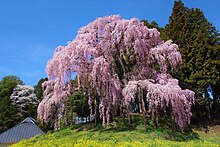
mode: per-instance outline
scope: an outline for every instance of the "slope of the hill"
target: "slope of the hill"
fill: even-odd
[[[34,138],[28,140],[24,140],[18,143],[13,145],[13,147],[21,147],[25,146],[26,147],[31,146],[40,147],[44,147],[51,146],[49,147],[62,146],[68,147],[77,146],[83,146],[81,147],[92,146],[96,147],[98,146],[102,147],[107,146],[105,147],[114,146],[135,146],[133,147],[142,146],[209,146],[220,146],[220,126],[211,127],[207,133],[204,132],[204,130],[195,130],[190,133],[184,133],[184,134],[174,131],[167,129],[148,129],[147,131],[143,130],[143,126],[138,126],[134,129],[122,128],[95,128],[91,125],[83,125],[85,126],[70,127],[54,133],[49,132],[43,136],[37,136]]]

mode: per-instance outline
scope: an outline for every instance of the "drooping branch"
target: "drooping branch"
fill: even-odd
[[[151,113],[152,111],[152,116],[159,109],[164,109],[169,106],[170,103],[171,105],[171,112],[175,119],[176,124],[177,124],[182,132],[187,123],[188,124],[190,123],[190,119],[192,114],[191,111],[191,105],[194,104],[194,92],[189,90],[183,90],[179,87],[177,79],[169,78],[171,76],[163,74],[158,74],[155,82],[147,79],[145,80],[134,81],[130,81],[122,91],[124,98],[125,105],[129,105],[132,102],[134,102],[135,96],[137,93],[140,94],[140,89],[147,91],[147,96],[144,98],[148,103]]]
[[[181,128],[185,125],[185,121],[190,119],[190,108],[193,97],[191,93],[191,98],[185,96],[192,91],[185,91],[186,95],[178,85],[178,82],[170,76],[163,76],[159,73],[167,74],[168,61],[173,69],[179,64],[181,63],[181,56],[178,50],[178,46],[172,43],[172,41],[163,42],[160,38],[160,33],[155,29],[149,29],[135,17],[129,20],[122,19],[119,15],[106,16],[108,17],[98,18],[79,30],[77,35],[73,41],[69,42],[67,46],[57,48],[52,59],[47,63],[47,72],[49,81],[45,82],[46,90],[44,93],[44,99],[40,104],[38,108],[38,118],[42,121],[48,122],[50,114],[51,105],[58,105],[62,104],[64,99],[67,98],[71,91],[71,86],[70,81],[73,74],[77,75],[79,89],[80,88],[88,89],[88,93],[90,109],[92,109],[93,100],[95,99],[93,93],[97,93],[100,102],[99,109],[103,123],[108,125],[110,121],[112,108],[116,106],[122,107],[122,92],[125,100],[124,104],[128,106],[133,102],[133,96],[138,90],[137,85],[143,89],[148,91],[149,104],[152,108],[152,110],[156,110],[158,103],[158,96],[162,99],[173,103],[173,116],[180,116],[175,118]],[[182,117],[184,112],[181,108],[187,106],[187,117]],[[177,94],[171,93],[173,88],[176,88]],[[179,110],[175,105],[182,106]],[[160,71],[155,68],[159,65]],[[139,97],[144,97],[141,93]]]

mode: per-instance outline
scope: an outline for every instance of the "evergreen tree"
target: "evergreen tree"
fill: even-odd
[[[218,86],[219,88],[220,76],[220,48],[219,44],[220,40],[218,31],[216,29],[205,17],[203,12],[199,8],[194,9],[190,9],[184,6],[181,0],[174,2],[174,6],[173,9],[172,14],[169,19],[169,24],[165,26],[165,31],[169,38],[173,40],[179,46],[183,61],[181,68],[175,75],[177,77],[181,80],[181,86],[190,88],[194,90],[197,94],[198,98],[205,94],[205,97],[209,97],[207,90],[208,87],[211,86],[215,102],[219,96],[220,92]]]
[[[41,101],[43,98],[43,94],[45,86],[43,89],[42,84],[46,81],[48,81],[48,78],[42,78],[38,81],[37,85],[34,86],[34,92],[36,95],[38,100]]]
[[[14,88],[19,84],[23,84],[23,83],[18,77],[14,76],[5,76],[0,82],[0,118],[0,132],[1,132],[13,126],[18,123],[21,119],[21,118],[18,114],[18,109],[17,107],[12,105],[10,98],[10,96],[12,93]]]

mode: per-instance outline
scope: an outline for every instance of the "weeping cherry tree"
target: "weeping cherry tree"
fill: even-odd
[[[99,99],[99,112],[103,125],[109,125],[112,117],[114,117],[116,108],[124,108],[128,115],[132,110],[132,105],[138,98],[140,112],[144,114],[149,111],[153,119],[157,117],[157,110],[162,109],[170,108],[171,114],[182,132],[184,128],[190,122],[191,112],[191,106],[194,102],[194,92],[189,90],[183,90],[179,87],[178,80],[173,78],[168,74],[168,70],[175,70],[176,66],[180,65],[181,61],[181,55],[178,50],[178,46],[170,40],[166,42],[162,41],[160,37],[160,33],[155,29],[149,29],[141,22],[137,18],[133,18],[129,20],[122,19],[119,15],[106,16],[108,17],[98,18],[79,30],[77,35],[73,41],[69,42],[67,46],[60,46],[55,50],[53,58],[48,63],[46,69],[49,80],[44,83],[45,88],[44,97],[38,108],[38,118],[43,122],[48,122],[50,118],[52,106],[56,105],[58,110],[56,116],[55,128],[59,128],[62,115],[62,107],[65,100],[70,95],[73,88],[70,82],[74,73],[77,77],[78,83],[78,89],[83,89],[87,91],[88,95],[88,102],[91,114],[95,113],[93,105]]]

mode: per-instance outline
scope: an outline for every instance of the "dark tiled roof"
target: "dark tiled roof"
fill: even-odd
[[[27,118],[19,124],[5,131],[0,134],[0,143],[13,143],[18,142],[23,139],[28,139],[33,137],[37,135],[37,134],[42,135],[45,133],[35,124],[34,119],[30,118]]]

